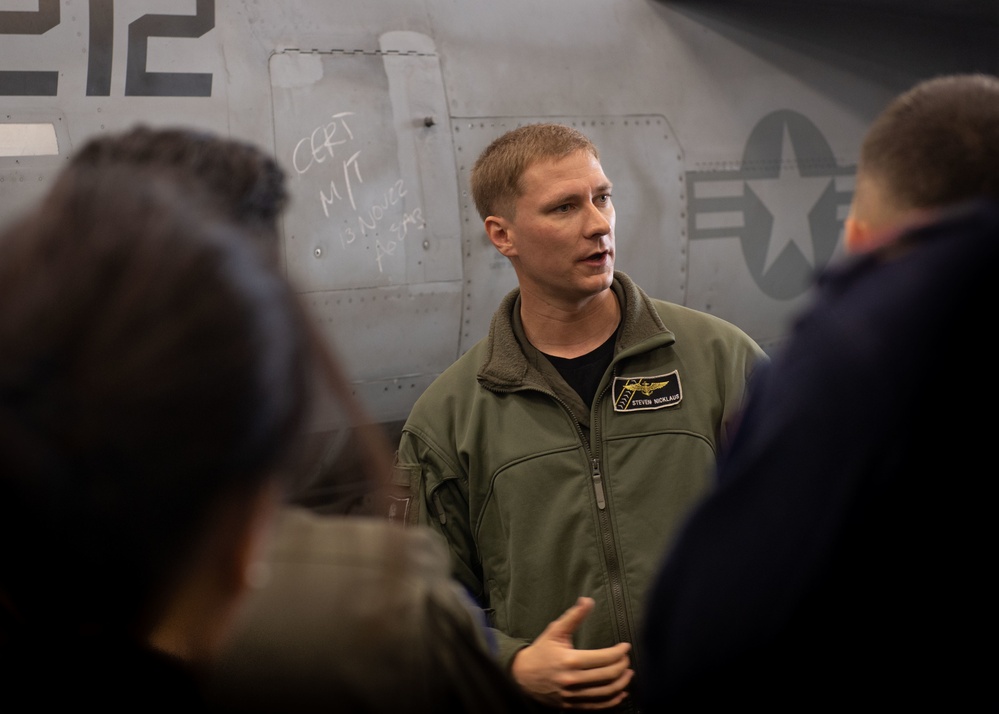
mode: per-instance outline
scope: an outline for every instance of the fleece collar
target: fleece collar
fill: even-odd
[[[546,387],[547,383],[540,371],[534,367],[526,354],[536,352],[527,342],[520,321],[520,291],[519,286],[505,296],[493,316],[485,345],[485,357],[477,375],[478,381],[487,388],[504,391],[527,386]],[[623,272],[615,271],[612,287],[620,303],[622,316],[615,348],[615,358],[650,339],[669,343],[675,338],[662,321],[650,298]]]

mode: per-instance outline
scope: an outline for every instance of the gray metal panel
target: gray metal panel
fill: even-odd
[[[456,341],[455,332],[459,317],[460,282],[448,282],[393,288],[379,288],[308,293],[304,296],[307,305],[316,318],[321,331],[341,358],[355,390],[376,420],[387,421],[405,418],[416,398],[437,375],[453,361]],[[332,428],[337,420],[333,404],[323,400],[316,419],[316,428]]]
[[[276,53],[270,59],[276,154],[290,170],[289,187],[295,209],[285,215],[286,258],[289,274],[304,291],[362,288],[461,279],[460,249],[453,197],[456,192],[450,143],[439,138],[449,133],[440,72],[430,39],[413,33],[386,33],[379,51],[340,49],[306,52],[290,50]]]
[[[289,276],[312,305],[331,344],[338,345],[347,371],[369,410],[378,420],[404,419],[417,395],[454,360],[457,350],[462,270],[456,198],[458,192],[444,91],[433,41],[417,32],[391,32],[381,35],[377,50],[368,38],[335,38],[334,46],[314,51],[288,49],[273,54],[269,63],[272,88],[276,155],[288,171],[292,208],[284,217],[285,259]],[[316,423],[329,424],[336,419],[321,408]]]
[[[21,214],[31,207],[49,187],[51,181],[65,164],[72,149],[67,130],[67,124],[60,110],[53,109],[45,111],[11,111],[0,114],[0,124],[51,125],[55,133],[58,155],[0,156],[0,215],[8,220]]]
[[[683,161],[682,152],[665,117],[659,115],[637,116],[452,118],[455,152],[459,159],[457,168],[462,190],[461,221],[465,255],[465,300],[460,349],[462,354],[487,332],[490,317],[503,296],[517,284],[515,274],[507,259],[501,256],[488,240],[468,190],[469,172],[477,156],[494,138],[520,125],[552,121],[574,126],[587,135],[597,146],[605,173],[613,184],[613,200],[616,211],[616,267],[630,275],[652,296],[680,303],[684,303],[687,275],[687,245]]]
[[[413,32],[394,31],[383,34],[380,39],[389,86],[395,134],[398,138],[398,160],[402,176],[412,178],[407,181],[408,203],[416,206],[399,230],[399,243],[406,246],[406,275],[408,283],[418,283],[462,279],[460,231],[455,199],[458,192],[450,130],[450,122],[438,58],[432,40],[427,36]]]

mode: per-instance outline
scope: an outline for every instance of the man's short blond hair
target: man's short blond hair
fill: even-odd
[[[514,203],[522,192],[520,181],[525,171],[532,165],[541,160],[560,159],[579,151],[586,151],[599,161],[598,150],[591,140],[578,130],[567,125],[555,123],[541,123],[521,126],[505,133],[493,141],[480,155],[472,168],[470,181],[473,198],[478,212],[483,220],[491,215],[504,215],[512,218]]]

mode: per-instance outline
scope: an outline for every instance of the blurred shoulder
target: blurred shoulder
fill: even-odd
[[[310,566],[326,569],[345,568],[389,569],[394,577],[407,577],[419,573],[426,577],[449,577],[448,551],[443,539],[431,529],[423,527],[405,527],[394,521],[378,517],[321,515],[303,508],[288,506],[280,514],[267,560],[271,565]]]

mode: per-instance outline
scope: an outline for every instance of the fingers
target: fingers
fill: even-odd
[[[572,635],[580,625],[592,611],[595,605],[595,601],[591,598],[587,597],[579,597],[574,605],[570,607],[558,618],[550,624],[549,629],[553,629],[558,635]]]
[[[605,687],[610,683],[623,681],[625,685],[633,677],[633,672],[630,668],[630,659],[627,654],[630,649],[630,643],[620,643],[612,647],[593,650],[574,650],[572,656],[566,658],[566,667],[560,675],[558,683],[563,690],[579,692],[585,690]]]
[[[579,683],[560,688],[558,693],[561,705],[565,708],[590,710],[603,709],[615,706],[628,696],[627,689],[634,675],[634,670],[629,667],[627,657],[622,662],[618,662],[611,666],[593,669],[580,672]]]

